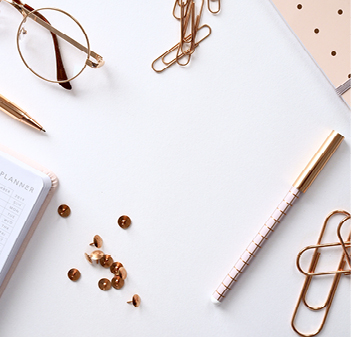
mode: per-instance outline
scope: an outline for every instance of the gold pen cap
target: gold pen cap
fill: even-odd
[[[331,133],[324,142],[318,151],[313,157],[294,183],[293,186],[300,190],[301,192],[305,193],[310,186],[329,160],[332,155],[343,141],[344,137],[335,131],[332,131]]]

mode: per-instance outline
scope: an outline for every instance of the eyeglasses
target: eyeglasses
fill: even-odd
[[[0,0],[11,5],[23,15],[23,19],[21,22],[17,31],[17,48],[21,58],[27,68],[40,78],[48,82],[57,83],[66,89],[71,90],[71,85],[69,82],[79,76],[87,66],[94,68],[98,68],[104,65],[104,61],[102,57],[90,49],[90,45],[88,37],[85,31],[79,22],[72,16],[68,13],[62,10],[54,8],[41,8],[36,10],[18,0]],[[94,63],[91,58],[95,59]]]

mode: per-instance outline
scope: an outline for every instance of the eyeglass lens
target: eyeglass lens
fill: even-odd
[[[38,76],[53,82],[69,80],[77,76],[84,69],[87,57],[87,54],[78,49],[63,39],[59,36],[52,33],[34,20],[28,15],[22,22],[19,28],[18,43],[19,51],[26,65]],[[52,9],[41,9],[32,13],[50,23],[51,26],[72,38],[88,49],[88,44],[87,39],[82,29],[73,19],[63,12]],[[67,78],[62,78],[62,73],[58,75],[58,70],[63,64]]]

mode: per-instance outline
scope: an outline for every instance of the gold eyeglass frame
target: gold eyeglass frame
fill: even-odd
[[[22,20],[17,31],[17,35],[16,39],[17,49],[23,62],[28,69],[34,74],[38,77],[48,82],[53,83],[65,83],[70,81],[74,79],[80,75],[84,70],[88,66],[92,68],[99,68],[103,66],[105,62],[102,56],[91,50],[90,45],[89,39],[84,29],[77,19],[76,19],[70,14],[60,9],[56,8],[48,8],[50,7],[36,9],[31,11],[24,7],[24,6],[12,1],[6,0],[0,0],[6,2],[12,6],[20,12],[23,16]],[[20,49],[19,42],[20,36],[22,32],[23,25],[27,20],[29,18],[33,20],[52,33],[58,36],[78,49],[86,53],[87,55],[83,68],[76,74],[72,77],[66,80],[50,80],[40,75],[31,68],[27,63],[24,58]],[[59,12],[67,16],[75,22],[79,27],[83,33],[87,43],[87,48],[72,38],[61,32],[40,18],[36,13],[43,10],[51,10]],[[94,58],[97,62],[93,62],[90,57]]]

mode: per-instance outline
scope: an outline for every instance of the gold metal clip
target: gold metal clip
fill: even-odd
[[[177,44],[167,51],[161,55],[152,62],[152,68],[155,72],[160,73],[174,64],[178,62],[176,61],[182,58],[183,57],[187,55],[183,53],[176,54],[171,60],[167,61],[166,58],[169,57],[173,53],[178,51],[180,43],[177,43]],[[209,26],[205,24],[198,29],[197,32],[198,33],[202,30],[206,28],[208,29],[208,33],[195,43],[194,50],[198,47],[198,45],[210,35],[212,31],[211,30],[210,26]],[[157,68],[156,64],[160,61],[161,61],[163,66],[162,68]],[[191,41],[191,34],[185,37],[186,42],[187,41]],[[190,56],[189,54],[186,56]]]
[[[291,324],[293,330],[301,336],[308,337],[317,335],[322,329],[325,323],[329,311],[339,282],[342,275],[350,275],[350,269],[346,270],[344,269],[346,262],[350,263],[350,257],[348,251],[346,250],[350,248],[351,230],[345,243],[343,240],[340,232],[343,224],[350,219],[350,213],[342,210],[337,210],[330,213],[327,217],[324,222],[316,245],[313,245],[306,247],[299,252],[296,262],[298,268],[300,272],[306,275],[305,280],[292,317]],[[313,277],[320,275],[325,275],[328,274],[335,274],[326,300],[322,306],[312,306],[307,303],[306,296],[308,290]],[[301,302],[309,309],[316,311],[323,309],[325,309],[321,324],[315,332],[309,334],[303,333],[296,328],[295,323],[296,316]],[[342,246],[343,252],[338,265],[337,270],[328,272],[316,272],[317,263],[321,254],[318,250],[324,248],[336,246]],[[337,214],[341,214],[345,216],[343,220],[339,223],[337,231],[340,242],[322,244],[321,242],[328,222],[332,216]],[[300,265],[300,258],[303,253],[310,249],[314,249],[314,251],[308,271],[308,272],[303,271]]]
[[[207,0],[208,5],[208,9],[212,14],[216,14],[220,12],[221,8],[221,0]],[[215,3],[214,2],[218,3],[216,5],[217,10],[213,10],[211,4],[211,3]]]
[[[183,2],[181,2],[180,32],[181,34],[180,40],[180,44],[178,50],[187,55],[192,54],[194,47],[194,42],[196,37],[195,30],[195,3],[189,1],[189,5],[185,6]],[[186,40],[186,33],[188,29],[189,22],[190,20],[191,32],[191,37]],[[186,44],[191,44],[187,50],[183,46]],[[177,62],[180,66],[184,64],[179,63],[177,59]],[[189,64],[190,59],[186,64]]]
[[[187,8],[190,4],[191,0],[175,0],[175,5],[174,3],[173,11],[172,13],[175,19],[180,20],[180,9],[182,4]],[[179,12],[179,16],[177,16],[177,12]]]

